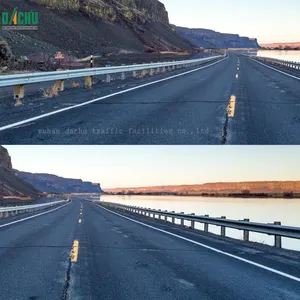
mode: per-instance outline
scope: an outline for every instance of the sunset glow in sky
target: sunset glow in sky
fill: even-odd
[[[300,9],[300,0],[253,0],[249,1],[231,0],[222,0],[204,1],[198,0],[160,0],[160,2],[164,3],[169,13],[170,22],[178,26],[210,29],[225,33],[236,33],[242,36],[254,37],[257,38],[259,43],[284,42],[300,42],[300,19],[299,15]]]
[[[23,171],[38,173],[49,173],[64,177],[81,179],[101,183],[102,188],[127,187],[134,187],[162,185],[199,184],[209,182],[244,181],[285,180],[300,180],[299,170],[300,166],[300,147],[282,146],[273,147],[259,146],[255,147],[247,146],[231,146],[225,147],[215,146],[93,146],[3,146],[8,149],[14,168]]]

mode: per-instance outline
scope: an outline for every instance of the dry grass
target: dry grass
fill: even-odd
[[[80,87],[80,85],[77,81],[73,81],[72,84],[72,88],[76,88]]]
[[[43,98],[53,98],[58,96],[60,91],[60,89],[59,84],[56,83],[53,85],[48,89],[42,89],[43,93]]]

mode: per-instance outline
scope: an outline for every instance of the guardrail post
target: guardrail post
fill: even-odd
[[[194,229],[195,227],[195,221],[193,220],[191,220],[191,228]],[[191,215],[195,215],[195,213],[191,213]]]
[[[175,224],[175,217],[172,216],[172,223]],[[175,211],[172,211],[172,213],[175,213]]]
[[[184,226],[184,219],[181,219],[181,226]],[[184,212],[182,212],[180,213],[184,215]]]
[[[154,74],[154,69],[152,67],[150,70],[150,76],[153,76]]]
[[[58,89],[60,92],[64,91],[64,80],[57,80],[56,83],[56,85]]]
[[[161,214],[159,212],[159,220],[161,220]],[[160,212],[161,212],[160,208],[159,211]]]
[[[111,82],[111,76],[112,75],[108,74],[106,76],[106,82],[109,83]]]
[[[249,231],[248,230],[244,230],[243,235],[243,240],[247,242],[249,241]],[[249,219],[244,219],[245,222],[249,222],[251,220]]]
[[[226,234],[226,227],[225,226],[221,226],[221,236],[225,236]],[[223,216],[220,218],[225,219],[226,219],[226,216]]]
[[[209,224],[208,223],[204,223],[204,232],[207,232],[208,234],[209,230]],[[209,217],[209,215],[205,215],[205,217]]]
[[[165,222],[167,222],[167,215],[165,215]],[[164,212],[168,212],[166,209]]]
[[[282,248],[282,240],[281,236],[277,235],[274,236],[275,242],[275,247],[280,248]],[[274,225],[281,225],[281,222],[277,221],[276,222],[275,220]]]
[[[85,79],[85,88],[91,88],[92,86],[92,76],[86,76]]]
[[[3,214],[4,213],[0,212],[0,218],[3,218]]]
[[[23,104],[22,103],[21,99],[25,98],[24,97],[24,85],[15,85],[17,86],[13,86],[14,98],[16,100],[16,104],[14,105],[18,106]]]

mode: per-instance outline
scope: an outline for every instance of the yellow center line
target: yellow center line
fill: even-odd
[[[236,97],[237,96],[232,95],[230,99],[230,100],[227,111],[228,115],[228,117],[229,117],[233,118],[235,113]]]
[[[236,74],[236,78],[239,78],[239,76],[240,75]]]
[[[78,222],[81,223],[82,221],[80,218]]]
[[[70,256],[71,262],[77,262],[78,258],[79,245],[79,241],[77,240],[75,240],[73,244],[72,250]]]

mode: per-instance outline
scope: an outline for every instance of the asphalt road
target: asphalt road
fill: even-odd
[[[6,300],[43,299],[126,299],[131,300],[158,299],[235,300],[300,300],[300,286],[299,281],[291,279],[229,256],[156,230],[144,225],[151,225],[216,249],[291,275],[300,278],[299,258],[275,254],[270,246],[258,250],[254,246],[226,239],[217,239],[210,235],[205,235],[162,222],[148,220],[144,217],[133,217],[134,222],[86,201],[73,200],[71,204],[44,215],[8,226],[0,228],[0,299]],[[72,247],[74,251],[71,262],[69,258]],[[137,219],[144,224],[136,223]]]
[[[170,144],[196,144],[200,145],[211,144],[215,145],[226,144],[300,144],[300,80],[294,79],[270,69],[255,62],[246,57],[234,54],[230,54],[229,58],[212,66],[191,73],[98,101],[91,104],[57,114],[11,129],[0,131],[0,144],[7,144]],[[85,102],[96,98],[89,92],[83,90],[71,95],[69,100],[78,103]],[[233,115],[228,115],[228,105],[234,96],[235,108]],[[153,81],[171,76],[166,75],[150,79]],[[97,92],[101,84],[93,86],[92,91]],[[126,89],[124,82],[124,88],[115,90],[110,93]],[[30,111],[30,107],[23,110]]]

